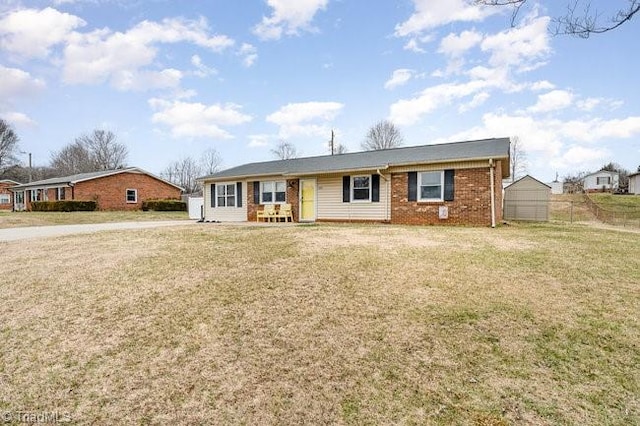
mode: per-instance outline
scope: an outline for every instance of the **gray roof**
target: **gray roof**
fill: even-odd
[[[33,187],[40,187],[62,185],[72,185],[80,182],[99,178],[125,172],[139,172],[147,175],[183,190],[184,189],[170,182],[156,176],[137,167],[131,167],[123,169],[109,170],[83,173],[60,177],[53,178],[30,182],[12,187],[11,190],[16,190],[25,189]]]
[[[504,187],[503,189],[506,189],[512,186],[517,184],[522,181],[526,179],[530,179],[540,184],[549,188],[551,188],[551,186],[527,174],[527,175],[524,176]]]
[[[457,161],[466,161],[482,159],[509,159],[510,138],[496,138],[491,139],[406,147],[374,151],[370,151],[292,159],[288,160],[279,160],[246,164],[235,167],[207,176],[199,178],[199,180],[214,180],[260,176],[283,175],[287,176],[306,175],[320,173],[337,173],[346,171],[383,169],[390,166],[413,165]],[[508,173],[509,167],[504,171]]]
[[[20,183],[10,179],[0,179],[0,183],[10,183],[16,185],[20,184]]]

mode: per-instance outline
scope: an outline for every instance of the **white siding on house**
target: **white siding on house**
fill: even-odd
[[[342,176],[317,177],[317,212],[318,220],[365,220],[384,221],[390,219],[390,175],[384,175],[380,180],[380,202],[353,202],[347,203],[343,202]]]
[[[211,208],[211,183],[207,183],[204,188],[204,203],[205,221],[232,222],[242,222],[247,221],[247,184],[244,180],[242,183],[242,207],[219,207]],[[219,184],[234,183],[236,182],[222,182]]]
[[[546,184],[551,187],[551,194],[557,195],[559,194],[563,194],[563,189],[564,185],[563,182],[558,182],[554,181]]]
[[[618,188],[619,174],[614,172],[606,171],[601,171],[585,176],[583,186],[584,190],[601,190],[604,188],[605,190],[614,189]],[[599,178],[606,180],[608,178],[609,183],[598,182]]]
[[[640,195],[640,174],[634,174],[636,175],[631,175],[629,178],[629,188],[628,190],[630,194],[633,194]]]

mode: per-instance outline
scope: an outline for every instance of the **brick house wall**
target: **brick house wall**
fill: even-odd
[[[286,180],[286,202],[292,205],[293,222],[299,222],[299,179]],[[257,215],[257,211],[262,210],[265,206],[262,204],[258,204],[254,203],[254,188],[253,181],[247,181],[247,197],[246,201],[247,205],[247,221],[256,221]]]
[[[9,203],[7,204],[0,203],[0,210],[12,210],[13,206],[13,193],[7,189],[15,185],[14,183],[8,182],[0,182],[0,194],[9,196]]]
[[[73,192],[73,199],[83,201],[97,201],[99,210],[137,210],[141,209],[143,201],[154,199],[180,199],[181,191],[175,187],[145,174],[125,172],[77,183],[72,189],[66,189]],[[137,203],[128,203],[126,199],[126,192],[129,188],[137,190]],[[65,193],[67,200],[70,197]]]
[[[484,168],[456,169],[454,179],[454,201],[429,202],[408,201],[408,173],[392,173],[391,218],[391,223],[398,224],[421,225],[477,225],[484,226],[491,225],[491,211],[490,170],[488,166]],[[494,183],[496,223],[502,221],[502,166],[500,161],[496,162]],[[448,219],[439,219],[439,206],[448,206]]]

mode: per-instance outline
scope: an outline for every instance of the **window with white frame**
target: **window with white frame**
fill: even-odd
[[[65,200],[65,187],[58,187],[56,193],[56,200]]]
[[[364,202],[371,201],[371,178],[370,174],[365,176],[353,176],[351,184],[352,194],[351,199],[355,202],[361,201]]]
[[[0,194],[0,204],[10,204],[10,195],[8,194]]]
[[[30,201],[33,202],[42,201],[46,201],[48,200],[47,195],[47,191],[44,189],[32,189],[28,192],[30,192]]]
[[[424,172],[418,173],[418,187],[419,191],[418,193],[419,201],[442,201],[444,198],[444,171],[433,171],[431,172]]]
[[[611,180],[611,177],[607,176],[608,177],[597,177],[597,185],[606,185],[610,184]]]
[[[220,184],[216,185],[217,207],[236,207],[236,183],[231,183],[229,184]]]
[[[282,203],[286,201],[286,181],[265,181],[261,183],[261,204]]]
[[[126,192],[126,202],[129,203],[137,203],[137,189],[127,189]]]

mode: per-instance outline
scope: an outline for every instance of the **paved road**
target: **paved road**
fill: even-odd
[[[124,222],[89,224],[61,225],[49,226],[38,226],[0,229],[0,242],[52,237],[75,234],[91,233],[100,231],[153,228],[158,227],[192,225],[198,222],[192,221],[181,220],[177,221],[154,221]]]

